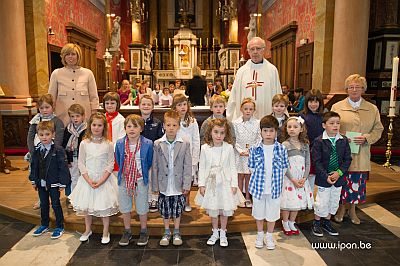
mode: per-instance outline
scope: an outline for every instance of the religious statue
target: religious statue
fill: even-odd
[[[254,16],[250,15],[250,19],[249,26],[244,28],[247,30],[249,30],[247,37],[248,42],[253,38],[257,36],[257,18]]]
[[[224,71],[227,67],[227,48],[224,48],[223,44],[220,45],[220,50],[218,52],[218,57],[220,64],[219,70],[222,71]]]
[[[110,50],[114,51],[118,51],[120,46],[120,22],[121,18],[122,17],[118,16],[114,19],[113,24],[113,28],[111,34],[111,45]]]
[[[144,54],[144,62],[143,66],[145,70],[151,70],[151,60],[153,56],[153,52],[151,50],[151,46],[149,43],[149,45],[145,47]]]

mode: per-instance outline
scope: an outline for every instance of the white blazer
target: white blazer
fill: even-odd
[[[223,142],[222,149],[222,153],[221,164],[223,173],[224,182],[230,182],[231,187],[238,187],[238,181],[237,172],[236,168],[235,161],[234,149],[232,145],[225,142]],[[212,159],[212,147],[207,144],[203,144],[201,147],[199,168],[198,177],[198,186],[200,187],[206,185],[206,180],[209,175],[212,164],[211,157]]]

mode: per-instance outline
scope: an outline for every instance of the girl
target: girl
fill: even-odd
[[[103,100],[103,105],[106,112],[105,114],[107,121],[107,130],[108,128],[107,136],[108,138],[113,144],[114,147],[117,141],[117,140],[125,136],[124,123],[125,119],[119,112],[120,106],[120,102],[119,95],[114,92],[109,92],[104,95]]]
[[[238,185],[236,174],[234,150],[232,145],[233,141],[230,129],[226,119],[221,119],[217,118],[211,120],[208,128],[205,134],[205,143],[201,149],[199,173],[199,189],[195,199],[197,205],[205,209],[207,213],[211,218],[212,226],[212,234],[206,243],[213,246],[219,238],[221,247],[228,247],[228,242],[226,232],[228,217],[233,215],[235,209],[237,209],[237,205],[244,202],[245,200],[240,190],[237,189]],[[219,215],[221,222],[221,229],[218,229],[218,219]]]
[[[164,107],[168,107],[171,106],[173,99],[170,93],[170,92],[169,88],[165,87],[164,89],[163,87],[163,92],[159,97],[159,105]]]
[[[103,226],[103,235],[101,241],[102,245],[110,243],[109,224],[109,217],[118,213],[118,190],[117,179],[112,175],[114,164],[114,149],[112,144],[107,138],[107,120],[103,113],[95,113],[90,117],[84,139],[80,144],[78,160],[78,165],[81,175],[74,190],[69,197],[74,210],[78,216],[85,216],[85,231],[80,238],[82,242],[87,241],[92,233],[91,228],[92,220],[93,216],[102,218]]]
[[[285,235],[298,235],[299,231],[295,225],[295,220],[299,210],[307,209],[312,209],[313,199],[313,194],[308,183],[308,177],[310,166],[310,152],[308,144],[307,133],[305,128],[304,121],[301,117],[290,117],[286,122],[282,133],[283,145],[287,148],[289,163],[289,167],[284,178],[281,202],[281,206],[283,230]]]
[[[305,101],[304,110],[298,114],[305,120],[308,138],[310,143],[310,152],[312,149],[312,145],[315,139],[322,134],[324,130],[322,126],[322,118],[324,111],[323,96],[319,90],[313,89],[307,93],[305,97]],[[311,161],[309,181],[312,192],[314,189],[315,175],[315,171],[313,166],[312,159]]]
[[[148,94],[148,95],[152,96],[152,93],[149,93],[145,84],[144,86],[144,83],[142,83],[138,90],[138,92],[135,100],[134,105],[139,105],[139,101],[140,99],[143,95]],[[151,92],[151,89],[150,90]]]
[[[238,175],[238,182],[240,191],[243,191],[243,182],[245,181],[246,200],[244,204],[239,205],[239,207],[246,207],[251,208],[252,206],[251,197],[248,191],[248,188],[250,176],[250,171],[248,165],[249,148],[255,145],[261,141],[261,137],[259,120],[255,119],[253,115],[256,109],[255,102],[252,98],[245,98],[241,104],[241,108],[242,116],[233,122],[236,137],[235,150],[236,163]]]
[[[288,117],[288,110],[287,110],[289,103],[289,99],[287,95],[281,94],[275,94],[272,100],[272,109],[273,111],[271,115],[273,116],[278,120],[279,124],[278,136],[278,140],[280,140],[281,130],[283,125],[287,119]]]
[[[37,132],[37,126],[39,122],[44,121],[51,121],[54,123],[55,135],[54,143],[60,146],[62,145],[64,132],[64,125],[61,119],[58,118],[54,113],[54,103],[53,98],[51,94],[43,94],[38,100],[37,105],[39,113],[34,116],[29,123],[29,128],[27,138],[27,143],[29,151],[25,156],[25,159],[30,162],[30,157],[33,153],[35,149],[36,145],[38,145],[40,141]],[[35,210],[40,208],[40,200],[33,205],[33,208]]]
[[[160,85],[161,84],[157,83],[155,84],[155,88],[152,92],[152,96],[154,103],[154,105],[158,105],[159,103],[159,97],[160,97],[162,93],[161,90]]]
[[[200,148],[200,140],[199,129],[198,124],[192,113],[190,109],[190,105],[187,97],[182,94],[178,94],[173,97],[173,102],[171,108],[179,113],[181,120],[180,124],[180,128],[178,132],[178,136],[182,137],[186,137],[189,141],[191,146],[192,164],[192,175],[194,181],[196,178],[197,167],[199,162]],[[189,213],[192,209],[189,202],[190,190],[186,197],[186,202],[185,211]]]

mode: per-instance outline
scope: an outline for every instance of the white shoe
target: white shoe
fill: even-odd
[[[108,244],[110,241],[110,234],[109,232],[107,237],[104,237],[104,235],[101,239],[101,244]]]
[[[220,240],[219,240],[221,248],[222,247],[227,247],[228,245],[228,241],[226,235],[226,231],[222,230],[220,230]]]
[[[207,245],[214,245],[219,238],[219,229],[213,229],[213,233],[209,239],[208,238]]]
[[[79,240],[82,242],[84,242],[88,241],[90,236],[92,235],[92,231],[91,231],[86,235],[82,234]]]
[[[184,209],[185,212],[191,212],[192,211],[192,207],[190,205],[186,205]]]
[[[266,235],[265,239],[264,239],[267,249],[272,250],[276,249],[275,248],[275,245],[272,234],[270,235]]]
[[[264,233],[263,235],[257,234],[257,237],[255,243],[255,247],[259,249],[263,248],[264,244]]]

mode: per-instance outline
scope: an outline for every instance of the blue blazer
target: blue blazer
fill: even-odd
[[[149,178],[149,170],[152,166],[153,154],[153,142],[150,140],[142,136],[140,136],[141,145],[140,150],[141,166],[143,178],[145,185],[147,185]],[[119,167],[118,176],[118,185],[120,185],[122,178],[124,165],[125,151],[125,141],[127,137],[125,136],[117,141],[115,149],[115,153],[116,161]]]

